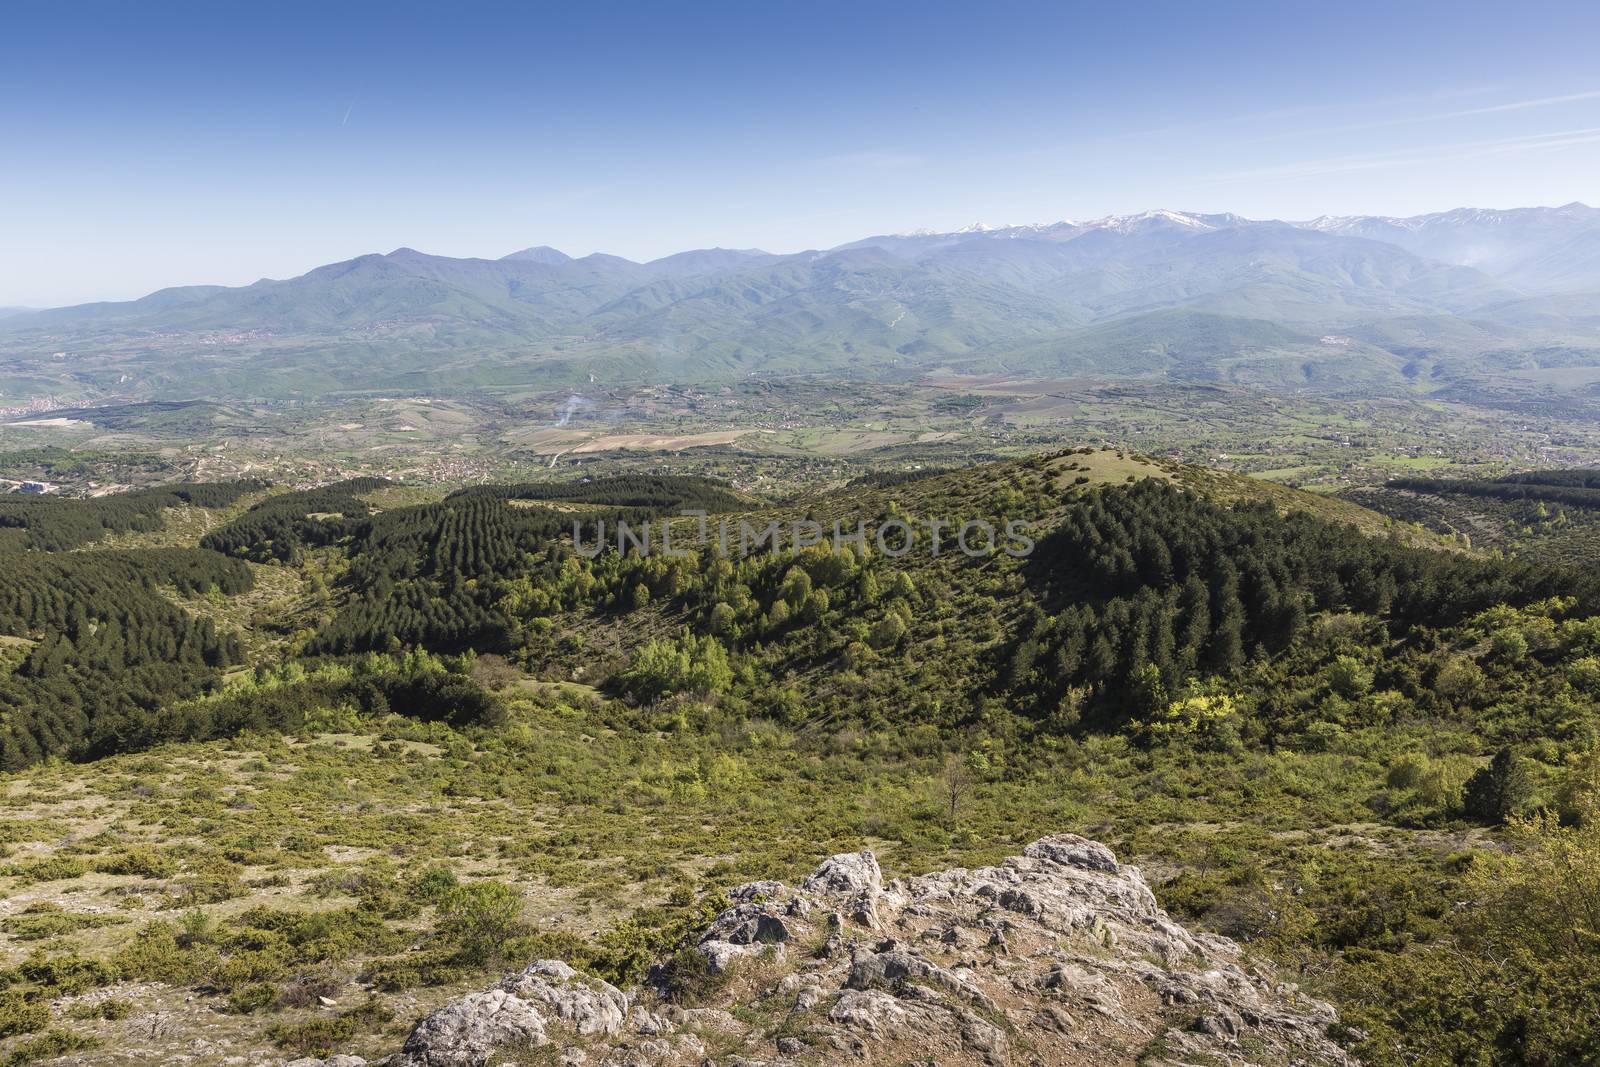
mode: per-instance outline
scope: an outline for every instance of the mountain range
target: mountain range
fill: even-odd
[[[934,372],[1144,377],[1337,390],[1426,389],[1485,374],[1600,364],[1600,209],[1572,205],[1499,211],[1466,209],[1410,218],[1330,217],[1292,223],[1163,210],[1096,220],[873,236],[833,248],[789,254],[715,248],[692,250],[642,264],[603,254],[574,258],[542,245],[491,260],[439,257],[404,248],[320,267],[298,277],[238,287],[196,286],[162,290],[138,300],[8,314],[0,319],[0,394],[7,398],[46,394],[75,400],[305,395],[324,390],[485,388],[581,381],[702,381],[793,372],[915,377]]]

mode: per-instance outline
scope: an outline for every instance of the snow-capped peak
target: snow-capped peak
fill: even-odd
[[[1298,226],[1327,232],[1346,232],[1363,230],[1380,233],[1387,229],[1420,233],[1436,229],[1466,226],[1503,228],[1541,219],[1563,220],[1584,223],[1600,214],[1583,204],[1576,202],[1555,208],[1521,208],[1505,209],[1463,208],[1408,217],[1368,215],[1338,216],[1325,215],[1306,222],[1293,223]]]
[[[948,231],[921,228],[891,235],[900,238],[921,238],[971,236],[977,235],[1012,238],[1031,236],[1049,232],[1075,228],[1078,224],[1069,219],[1056,222],[1043,223],[991,225],[983,222],[975,222],[955,230]]]
[[[1340,216],[1322,215],[1314,219],[1297,224],[1305,228],[1322,231],[1331,231],[1341,229],[1351,224],[1356,218],[1351,216]]]
[[[1163,209],[1156,209],[1136,214],[1109,216],[1086,224],[1094,228],[1115,230],[1119,232],[1127,232],[1154,223],[1168,223],[1199,231],[1217,229],[1216,225],[1194,214]]]
[[[1246,225],[1251,221],[1235,215],[1206,215],[1162,209],[1157,209],[1135,214],[1113,215],[1085,222],[1068,219],[1047,223],[993,225],[982,222],[975,222],[953,231],[938,231],[925,228],[893,235],[902,238],[950,238],[980,236],[995,238],[1044,238],[1060,240],[1072,238],[1093,230],[1109,230],[1122,233],[1132,233],[1154,226],[1173,226],[1196,232],[1203,232],[1236,225]]]
[[[1051,223],[993,226],[982,223],[975,223],[954,232],[958,234],[985,234],[1023,237],[1048,232],[1075,230],[1107,229],[1122,232],[1129,232],[1156,224],[1169,224],[1197,231],[1219,229],[1219,222],[1230,224],[1242,224],[1247,221],[1236,216],[1207,216],[1164,209],[1157,209],[1135,214],[1109,216],[1083,223],[1067,220]]]
[[[1438,216],[1421,216],[1409,218],[1378,216],[1339,216],[1323,215],[1309,221],[1293,223],[1297,227],[1333,233],[1342,232],[1361,227],[1389,227],[1408,230],[1417,230],[1422,228],[1429,220]]]

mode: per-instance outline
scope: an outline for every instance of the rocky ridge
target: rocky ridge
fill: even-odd
[[[1141,874],[1100,844],[1066,833],[1041,839],[995,867],[951,870],[885,883],[871,851],[833,856],[796,888],[772,881],[743,885],[694,946],[654,972],[648,988],[629,994],[553,960],[538,961],[487,990],[457,998],[424,1018],[385,1067],[478,1067],[490,1062],[596,1064],[606,1067],[667,1067],[714,1062],[746,1065],[871,1062],[955,1065],[1261,1064],[1354,1066],[1355,1062],[1327,1036],[1335,1013],[1244,960],[1239,946],[1222,937],[1192,933],[1166,916]],[[360,1067],[353,1056],[297,1061],[293,1067]]]

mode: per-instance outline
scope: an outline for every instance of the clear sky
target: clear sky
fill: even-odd
[[[130,297],[173,283],[241,284],[404,244],[437,254],[497,256],[533,244],[648,258],[692,247],[821,248],[877,232],[1092,217],[1163,207],[1285,218],[1600,201],[1600,3],[1302,3],[829,3],[322,3],[13,3],[0,7],[0,306]]]

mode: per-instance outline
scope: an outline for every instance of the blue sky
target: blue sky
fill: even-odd
[[[648,258],[699,245],[799,250],[889,231],[1092,217],[1164,207],[1303,219],[1323,213],[1411,214],[1463,205],[1500,207],[1600,200],[1600,6],[1592,3],[1142,4],[745,3],[731,4],[138,4],[10,3],[0,13],[0,305],[124,298],[176,283],[241,284],[403,244],[439,254],[496,256],[533,244]]]

